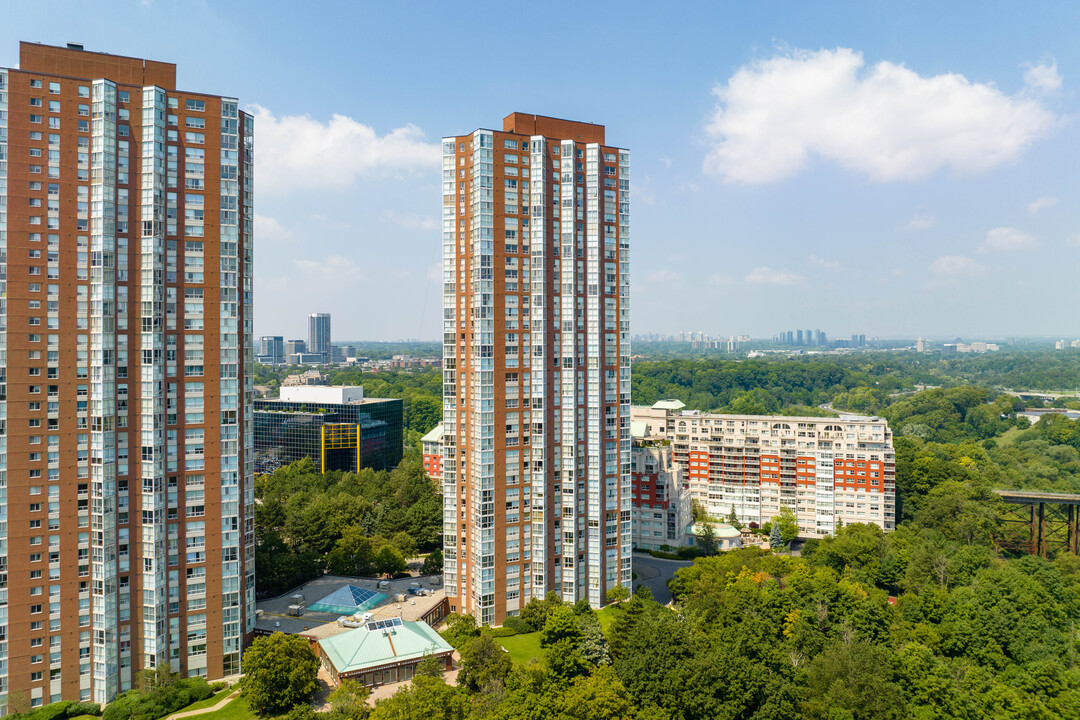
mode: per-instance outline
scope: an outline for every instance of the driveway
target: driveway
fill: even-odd
[[[666,583],[672,578],[678,569],[692,565],[692,561],[671,560],[655,558],[643,553],[634,553],[632,567],[638,578],[633,583],[635,589],[641,585],[647,586],[652,592],[654,599],[662,604],[668,604],[671,600],[671,594]]]

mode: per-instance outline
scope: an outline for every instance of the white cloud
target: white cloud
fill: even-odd
[[[340,255],[332,254],[322,260],[302,259],[295,259],[294,263],[304,281],[315,281],[322,285],[336,287],[338,283],[363,281],[364,277],[358,265],[351,259]]]
[[[902,228],[909,231],[921,231],[930,229],[936,225],[936,217],[931,214],[920,213],[911,218]]]
[[[255,214],[254,217],[254,233],[256,238],[260,241],[276,241],[291,239],[292,233],[281,225],[277,219],[271,217]]]
[[[1027,209],[1030,214],[1036,214],[1043,210],[1056,205],[1058,201],[1058,197],[1041,197],[1032,202],[1027,205]]]
[[[1016,251],[1033,249],[1039,245],[1037,239],[1031,235],[1015,228],[1005,227],[999,227],[988,231],[986,239],[979,249],[980,252],[1006,251]]]
[[[753,269],[745,278],[746,282],[753,284],[774,285],[795,285],[802,282],[802,276],[783,270],[775,270],[768,267],[762,266]]]
[[[383,221],[395,224],[407,229],[416,229],[430,231],[438,228],[438,219],[431,217],[422,217],[414,213],[402,214],[396,212],[390,209],[385,209],[382,214]]]
[[[934,275],[941,277],[959,277],[979,274],[986,268],[967,256],[953,256],[939,257],[930,264],[929,271]]]
[[[361,176],[383,171],[429,171],[438,167],[440,152],[438,144],[425,142],[423,130],[410,124],[379,136],[373,128],[346,116],[335,114],[326,124],[307,115],[277,117],[268,109],[255,105],[248,108],[255,114],[256,130],[256,183],[259,192],[275,195],[303,188],[339,188],[349,185]]]
[[[1052,92],[1058,90],[1062,84],[1062,77],[1058,71],[1056,60],[1039,64],[1024,63],[1021,67],[1025,67],[1024,80],[1027,88],[1035,92]]]
[[[1068,247],[1080,247],[1080,233],[1076,233],[1067,237],[1064,244]]]
[[[733,280],[729,275],[718,273],[709,275],[708,284],[712,286],[720,287],[732,284]]]
[[[837,261],[833,261],[820,258],[812,254],[809,258],[809,262],[813,265],[827,269],[838,269],[841,264]]]
[[[648,275],[648,280],[652,283],[662,283],[675,282],[681,279],[681,276],[678,272],[662,269],[651,271]]]
[[[1018,158],[1027,147],[1056,127],[1060,119],[1028,94],[1006,95],[993,84],[975,83],[956,73],[924,77],[901,65],[884,60],[866,69],[862,54],[848,48],[816,51],[796,50],[743,66],[713,90],[720,103],[705,131],[714,145],[704,161],[704,171],[734,182],[761,183],[787,178],[804,169],[815,155],[879,181],[914,180],[946,167],[957,173],[978,173]]]

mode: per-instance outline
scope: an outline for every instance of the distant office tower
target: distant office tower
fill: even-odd
[[[916,351],[920,353],[926,352],[926,346],[924,338],[919,337],[916,342]]]
[[[0,167],[0,245],[6,254],[0,322],[7,322],[2,359],[7,403],[0,403],[0,486],[4,487],[0,554],[6,589],[0,599],[5,658],[0,663],[0,689],[21,692],[33,707],[61,700],[107,702],[130,687],[143,668],[168,667],[184,675],[226,676],[240,672],[241,646],[254,627],[253,487],[251,480],[253,119],[231,98],[177,90],[174,64],[22,42],[18,69],[0,69]],[[8,694],[1,694],[0,711],[11,710]]]
[[[806,345],[815,345],[814,338],[811,330],[807,329],[804,336]]]
[[[800,346],[804,344],[804,338],[802,329],[796,332],[796,344]]]
[[[262,336],[260,339],[260,349],[259,354],[263,361],[273,364],[280,364],[284,362],[285,357],[284,344],[284,340],[282,336]]]
[[[733,509],[741,522],[767,523],[785,506],[797,516],[800,536],[812,538],[834,533],[842,523],[872,523],[887,531],[895,530],[895,453],[888,421],[878,417],[847,415],[839,418],[729,415],[685,410],[681,400],[663,400],[650,407],[633,407],[634,428],[645,438],[670,441],[675,462],[686,468],[691,496],[716,517],[725,518]]]
[[[285,341],[284,346],[285,362],[292,364],[297,362],[296,358],[307,353],[307,345],[305,341],[300,339]]]
[[[307,353],[323,354],[325,363],[331,360],[331,315],[324,313],[308,314],[308,330]]]
[[[582,599],[600,607],[611,587],[631,581],[629,286],[629,152],[606,144],[603,126],[516,113],[505,118],[502,131],[484,130],[443,140],[444,369],[444,418],[445,584],[452,611],[473,614],[483,624],[497,623],[550,590],[571,602]]]

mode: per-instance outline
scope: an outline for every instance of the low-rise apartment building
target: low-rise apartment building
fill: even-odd
[[[424,469],[430,478],[441,485],[442,477],[443,427],[441,422],[421,438],[423,462]]]
[[[801,536],[809,538],[832,534],[840,523],[873,523],[888,531],[895,529],[895,457],[891,431],[884,419],[870,416],[808,417],[731,415],[687,410],[679,400],[664,400],[649,407],[632,407],[632,419],[646,438],[671,441],[673,462],[685,467],[691,498],[703,504],[714,518],[727,518],[732,510],[742,523],[770,521],[785,505],[797,515]]]
[[[687,527],[692,521],[692,506],[688,487],[685,482],[682,468],[672,462],[672,446],[661,441],[653,441],[635,438],[631,453],[632,504],[631,517],[633,548],[658,550],[665,546],[675,547],[688,545]]]

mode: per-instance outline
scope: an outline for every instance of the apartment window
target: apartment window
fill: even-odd
[[[60,83],[58,82],[49,82],[48,90],[50,94],[60,94],[61,90]]]
[[[205,101],[189,99],[186,102],[186,110],[191,111],[201,112],[205,111]]]
[[[30,79],[30,88],[42,88],[42,81],[39,79]]]
[[[130,99],[128,91],[118,91],[118,101],[121,103],[128,103]]]

